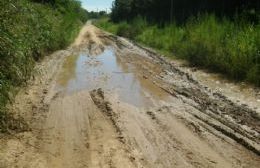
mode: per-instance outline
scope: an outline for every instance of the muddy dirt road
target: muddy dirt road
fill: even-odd
[[[37,73],[27,87],[20,91],[10,109],[16,116],[22,116],[29,126],[28,131],[18,133],[7,136],[1,136],[0,143],[0,168],[77,168],[114,167],[119,168],[134,167],[157,168],[188,167],[246,167],[250,168],[259,167],[260,161],[260,91],[249,86],[242,86],[223,80],[205,72],[188,67],[181,62],[169,60],[157,54],[151,50],[104,32],[89,23],[82,30],[72,46],[65,50],[57,52],[49,56],[36,66]]]

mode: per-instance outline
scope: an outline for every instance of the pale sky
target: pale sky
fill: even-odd
[[[87,9],[89,11],[98,11],[96,10],[100,11],[103,10],[107,11],[105,10],[109,11],[111,10],[112,2],[115,0],[80,0],[82,3],[83,8]]]

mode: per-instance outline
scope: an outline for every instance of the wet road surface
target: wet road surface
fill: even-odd
[[[187,167],[258,167],[260,162],[259,153],[260,149],[259,140],[260,129],[258,107],[245,106],[231,100],[225,95],[211,90],[212,86],[206,86],[198,80],[204,79],[195,73],[191,73],[187,67],[181,67],[177,64],[166,59],[148,49],[132,43],[125,39],[108,34],[88,23],[82,30],[72,46],[66,50],[57,52],[37,66],[41,73],[35,78],[27,88],[18,95],[12,108],[26,119],[32,130],[18,134],[16,139],[11,138],[1,140],[0,167],[62,168],[101,167],[152,167],[156,168]],[[208,75],[207,80],[214,80]],[[252,95],[251,99],[256,99]]]

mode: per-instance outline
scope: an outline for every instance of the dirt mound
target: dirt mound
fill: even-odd
[[[117,123],[118,115],[118,114],[114,112],[111,106],[111,103],[105,99],[104,92],[100,87],[99,89],[95,89],[90,92],[91,97],[96,106],[107,116],[108,116],[117,132],[120,138],[119,139],[120,141],[124,143],[124,139],[122,135],[122,132],[120,128]]]
[[[107,115],[110,116],[112,116],[113,109],[112,111],[111,104],[107,101],[105,101],[104,92],[101,88],[97,89],[96,91],[96,89],[90,92],[90,94],[92,98],[93,101],[99,109]]]
[[[18,133],[26,131],[30,131],[29,126],[26,122],[21,116],[17,117],[16,118],[13,114],[7,113],[3,114],[0,114],[0,122],[1,120],[0,127],[0,133],[12,133],[10,132]]]

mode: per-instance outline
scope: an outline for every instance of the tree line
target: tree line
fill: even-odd
[[[59,10],[62,13],[69,13],[73,14],[78,17],[81,21],[86,22],[88,20],[89,16],[89,12],[83,8],[81,6],[81,2],[77,0],[32,0],[30,1],[44,4],[49,5],[54,9],[55,9]]]
[[[260,87],[260,0],[115,0],[113,4],[110,20],[99,21],[99,26],[112,33],[132,39],[141,43],[179,58],[188,60],[192,65],[204,67],[224,74],[236,80],[242,80],[250,82]]]
[[[236,15],[243,13],[243,16],[248,17],[245,19],[255,22],[259,21],[259,17],[260,1],[258,0],[162,0],[115,0],[112,7],[112,12],[111,17],[114,22],[118,22],[124,20],[131,20],[139,15],[145,18],[149,21],[159,23],[163,23],[168,22],[173,20],[181,23],[186,21],[189,17],[194,16],[205,13],[213,13],[217,16],[222,17],[227,17],[232,18]]]

